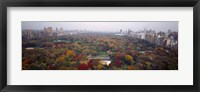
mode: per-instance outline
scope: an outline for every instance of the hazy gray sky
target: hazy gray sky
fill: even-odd
[[[178,22],[176,21],[172,21],[154,22],[52,22],[54,21],[50,22],[34,21],[23,21],[21,22],[22,26],[22,29],[38,29],[36,30],[44,29],[44,27],[53,27],[53,30],[57,29],[56,28],[56,26],[59,30],[61,27],[65,30],[73,30],[75,29],[80,30],[84,30],[84,29],[92,31],[106,31],[115,32],[121,30],[119,29],[125,30],[130,29],[134,31],[137,31],[141,29],[141,30],[146,29],[151,29],[157,31],[163,31],[167,32],[169,28],[170,29],[173,31],[178,31]]]

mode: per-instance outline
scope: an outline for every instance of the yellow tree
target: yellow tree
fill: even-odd
[[[133,62],[133,57],[127,54],[125,56],[125,60]]]
[[[59,62],[63,62],[65,60],[65,56],[61,55],[63,56],[58,57],[57,61]]]
[[[75,56],[75,52],[74,54],[73,50],[69,50],[66,52],[66,56],[69,57],[70,55]]]

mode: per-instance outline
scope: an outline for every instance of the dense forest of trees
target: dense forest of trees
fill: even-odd
[[[157,46],[145,40],[135,38],[127,36],[118,36],[111,34],[92,33],[90,34],[80,34],[63,36],[57,37],[35,38],[23,40],[22,47],[22,69],[25,70],[178,70],[178,52],[176,49],[163,47],[161,46]],[[110,63],[106,65],[102,59],[97,57],[109,57]]]

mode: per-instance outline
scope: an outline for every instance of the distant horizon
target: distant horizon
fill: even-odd
[[[124,32],[130,29],[132,31],[136,32],[141,30],[142,32],[145,28],[145,30],[151,30],[156,32],[163,31],[161,32],[166,32],[170,29],[173,32],[178,32],[178,21],[174,21],[158,22],[159,21],[153,22],[118,22],[54,22],[36,21],[22,21],[21,24],[22,30],[30,30],[28,29],[35,30],[44,30],[44,28],[52,27],[53,30],[56,30],[56,27],[59,31],[61,27],[62,29],[63,27],[64,31],[69,30],[85,30],[91,32],[118,32],[121,30]]]
[[[114,31],[103,31],[99,30],[101,31],[97,30],[79,30],[77,29],[67,30],[67,29],[63,31],[76,31],[74,30],[80,31],[93,32],[106,33],[116,33],[120,32],[120,30]],[[39,31],[44,31],[44,29],[21,29],[23,30],[21,31],[26,30]],[[134,31],[130,29],[132,32],[137,32],[144,31],[144,29],[136,31]],[[151,29],[152,30],[150,31],[155,31],[156,33],[161,32],[165,32],[163,31],[158,31]],[[129,30],[122,30],[122,32],[126,32]],[[145,31],[149,31],[150,29],[145,29]],[[177,32],[179,31],[175,31],[171,30],[171,32]],[[54,28],[53,31],[56,31]],[[47,28],[47,27],[46,26],[46,28]]]

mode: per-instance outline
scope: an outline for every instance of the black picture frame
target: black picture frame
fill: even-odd
[[[199,45],[199,39],[198,35],[200,35],[200,32],[198,32],[200,29],[200,0],[1,0],[0,3],[0,57],[0,90],[3,92],[27,92],[44,91],[48,92],[55,91],[70,91],[74,92],[93,91],[98,91],[98,92],[102,91],[109,92],[107,91],[126,92],[179,92],[198,92],[200,91],[200,87],[199,83],[200,79],[199,66]],[[58,85],[54,85],[50,86],[46,85],[38,86],[40,85],[7,85],[7,7],[70,7],[68,6],[73,7],[126,7],[193,7],[193,41],[193,55],[194,53],[193,60],[193,75],[194,73],[193,83],[194,85],[160,85],[132,85],[134,86],[128,85],[120,85],[116,86],[112,85],[86,85],[88,86],[80,85],[75,86],[71,85],[64,86]]]

